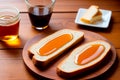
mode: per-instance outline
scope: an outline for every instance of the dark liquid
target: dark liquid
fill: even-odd
[[[35,6],[37,7],[33,7],[29,8],[29,15],[31,22],[34,27],[44,27],[48,25],[50,18],[52,13],[49,8],[40,6]],[[40,7],[42,8],[39,8]]]

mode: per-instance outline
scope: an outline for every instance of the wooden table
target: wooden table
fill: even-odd
[[[116,47],[115,48],[117,53],[117,59],[111,71],[109,71],[99,77],[98,78],[102,80],[105,79],[116,80],[120,80],[120,61],[119,63],[120,57],[120,6],[120,1],[118,0],[56,0],[56,3],[54,8],[54,12],[52,16],[52,18],[49,25],[50,27],[43,31],[37,31],[32,28],[31,25],[27,12],[27,8],[25,3],[24,0],[0,0],[0,5],[13,5],[17,7],[20,11],[21,20],[19,32],[19,40],[20,44],[17,46],[15,45],[7,46],[2,42],[0,42],[0,79],[3,80],[34,80],[38,78],[36,77],[27,70],[23,61],[22,56],[22,51],[25,44],[28,40],[32,38],[38,34],[42,34],[46,35],[50,34],[49,32],[55,31],[66,28],[77,30],[87,30],[95,32],[103,36],[113,43],[112,44]],[[111,10],[112,12],[112,16],[109,27],[108,29],[99,29],[88,27],[87,28],[83,26],[75,24],[74,20],[75,20],[76,15],[79,8],[87,8],[91,5],[93,5],[94,4],[100,6],[101,9]]]

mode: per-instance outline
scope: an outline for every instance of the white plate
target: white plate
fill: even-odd
[[[111,17],[112,13],[112,11],[100,9],[100,10],[102,13],[102,20],[100,21],[95,22],[97,23],[91,24],[87,24],[81,21],[80,20],[80,19],[86,11],[88,9],[82,8],[81,7],[78,11],[75,21],[76,24],[84,25],[89,26],[103,28],[108,28]]]

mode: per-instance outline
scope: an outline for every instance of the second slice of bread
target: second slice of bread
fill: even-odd
[[[47,65],[57,57],[63,53],[63,51],[64,51],[80,41],[84,38],[84,33],[80,31],[78,31],[67,29],[62,29],[64,30],[60,30],[42,39],[31,46],[28,50],[29,55],[32,59],[33,63],[38,66],[45,67]],[[64,34],[70,34],[72,36],[72,40],[67,43],[66,44],[62,46],[54,52],[48,55],[40,55],[40,52],[39,51],[41,47],[42,47],[49,42],[54,39]],[[56,43],[53,45],[58,45]],[[58,42],[59,44],[61,43],[59,42]],[[64,41],[63,39],[62,41]]]
[[[81,74],[86,71],[94,67],[104,59],[109,52],[111,48],[111,45],[105,41],[101,40],[97,40],[97,41],[90,42],[82,45],[83,46],[80,46],[72,51],[70,55],[57,66],[57,71],[58,75],[60,75],[62,77],[69,78],[74,76],[78,74]],[[86,50],[89,46],[94,45],[96,44],[100,44],[104,46],[104,50],[101,54],[100,53],[98,57],[96,54],[89,57],[85,59],[84,60],[85,63],[85,60],[89,61],[88,63],[82,64],[84,63],[80,64],[76,64],[76,56],[79,55],[77,54],[82,55],[81,52],[82,54],[84,50]],[[82,58],[88,55],[91,51],[90,49],[87,55],[86,53],[85,55],[80,58]],[[92,59],[94,55],[94,57],[97,56],[95,59],[91,60],[90,61],[90,57]]]

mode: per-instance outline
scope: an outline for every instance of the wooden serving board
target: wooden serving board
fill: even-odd
[[[78,79],[89,79],[99,76],[104,73],[112,66],[116,59],[116,51],[114,47],[109,40],[108,40],[102,36],[96,33],[89,31],[83,30],[79,30],[82,31],[85,33],[84,36],[84,40],[68,50],[63,54],[65,55],[62,55],[55,60],[53,64],[52,62],[51,65],[47,68],[45,70],[41,70],[34,65],[32,61],[29,57],[28,55],[28,51],[27,51],[30,46],[44,37],[46,37],[46,35],[39,34],[27,42],[23,49],[23,54],[22,52],[23,60],[25,64],[31,71],[39,76],[40,76],[51,79],[62,80],[63,78],[57,75],[56,71],[56,67],[59,63],[60,62],[66,57],[67,57],[72,50],[73,49],[76,47],[77,47],[83,44],[91,41],[100,40],[104,40],[110,43],[112,47],[111,50],[110,54],[108,56],[104,61],[106,63],[100,63],[103,64],[96,69],[93,69],[87,73],[73,78]]]

